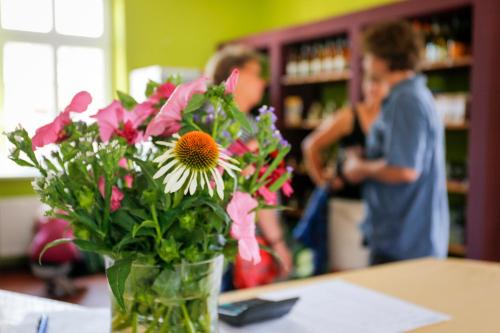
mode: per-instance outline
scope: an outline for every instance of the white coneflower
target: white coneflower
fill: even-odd
[[[195,193],[198,187],[203,190],[206,186],[210,195],[213,196],[213,189],[210,183],[210,179],[214,181],[217,193],[222,200],[224,193],[224,184],[221,173],[216,169],[221,166],[231,177],[236,178],[234,171],[242,171],[233,163],[239,163],[223,152],[223,147],[217,144],[213,138],[208,134],[200,131],[192,131],[183,135],[182,137],[177,134],[173,134],[173,140],[169,142],[158,142],[158,144],[166,146],[167,150],[153,161],[163,166],[154,174],[153,178],[159,178],[166,174],[164,181],[165,187],[165,192],[172,193],[179,191],[185,184],[184,194],[190,193],[192,195]]]

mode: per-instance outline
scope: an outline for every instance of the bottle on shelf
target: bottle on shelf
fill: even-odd
[[[326,73],[333,71],[334,67],[334,63],[335,49],[333,46],[333,42],[328,40],[325,44],[324,49],[324,54],[322,62],[322,71]]]
[[[321,44],[316,44],[313,46],[312,55],[312,59],[310,65],[310,73],[313,75],[317,75],[321,73],[322,71],[322,48]]]
[[[298,72],[298,55],[295,49],[291,49],[288,54],[287,58],[286,69],[286,74],[289,76],[297,76]]]
[[[289,127],[297,127],[301,125],[303,120],[302,118],[303,110],[303,101],[301,97],[292,95],[285,97],[284,104],[285,109],[284,112],[284,117],[285,125]]]
[[[334,46],[335,50],[335,55],[333,59],[333,70],[336,71],[341,71],[345,69],[346,65],[346,61],[344,55],[344,50],[342,45],[342,41],[339,39],[337,39]]]
[[[311,49],[309,45],[303,45],[301,48],[300,55],[300,59],[298,63],[298,75],[302,76],[306,76],[310,74],[311,51]]]

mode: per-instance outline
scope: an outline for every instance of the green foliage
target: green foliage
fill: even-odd
[[[224,254],[230,258],[237,252],[237,242],[229,237],[231,221],[226,211],[227,204],[236,190],[250,193],[259,200],[259,207],[269,208],[256,193],[261,186],[268,186],[271,191],[278,191],[290,177],[289,172],[283,172],[283,160],[290,147],[280,147],[281,141],[275,136],[272,117],[265,114],[257,123],[256,140],[260,148],[255,152],[232,157],[241,169],[250,166],[257,170],[249,177],[237,172],[235,180],[226,172],[222,175],[225,189],[223,201],[216,195],[210,197],[207,187],[191,195],[183,188],[174,193],[165,193],[163,180],[152,178],[158,170],[157,162],[152,162],[164,152],[165,146],[158,141],[171,141],[172,137],[154,137],[146,144],[131,145],[117,133],[125,128],[122,123],[108,142],[101,142],[98,124],[77,121],[66,124],[56,145],[47,155],[33,150],[31,138],[23,127],[6,134],[13,147],[9,158],[19,165],[37,169],[41,176],[32,183],[43,203],[50,207],[49,215],[64,219],[70,222],[75,238],[57,240],[47,245],[40,257],[51,247],[66,242],[72,242],[82,250],[108,256],[116,262],[106,270],[112,291],[119,305],[124,306],[123,291],[132,263],[145,263],[169,268],[188,262],[199,262]],[[225,88],[223,84],[209,87],[206,93],[193,95],[182,112],[180,135],[193,130],[208,132],[220,146],[226,149],[240,137],[243,130],[249,132],[254,131],[247,116],[238,109],[231,94],[225,94]],[[159,291],[176,284],[169,270],[163,270],[157,279],[151,280],[151,285]],[[137,104],[135,99],[122,92],[118,92],[119,102],[131,113]],[[187,280],[181,281],[184,288],[198,289],[203,276],[192,276]],[[161,85],[150,80],[146,89],[146,97],[152,96]],[[143,131],[152,117],[147,117],[137,130]],[[158,110],[165,102],[163,99],[152,106]],[[121,167],[119,161],[123,158],[127,160],[126,167]],[[174,84],[178,83],[179,78],[168,79]],[[133,179],[133,186],[127,185],[127,180]],[[123,324],[130,323],[134,318],[129,318]]]
[[[106,271],[107,279],[114,296],[119,306],[123,309],[125,309],[125,305],[123,295],[125,287],[125,283],[130,271],[131,267],[131,259],[123,259],[117,261],[110,267]]]
[[[131,96],[123,92],[119,91],[117,91],[117,94],[119,99],[121,103],[127,110],[131,110],[138,104],[136,100]]]

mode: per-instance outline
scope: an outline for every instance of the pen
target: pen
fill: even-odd
[[[44,314],[40,317],[40,318],[38,322],[37,331],[37,333],[45,333],[47,332],[48,320],[48,316]]]

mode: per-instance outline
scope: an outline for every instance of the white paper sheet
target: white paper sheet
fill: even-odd
[[[49,333],[54,332],[89,333],[106,333],[110,332],[110,309],[97,309],[69,310],[46,312],[49,320],[47,330]],[[40,313],[29,313],[19,325],[6,326],[5,332],[14,333],[32,333],[36,332],[36,328],[40,317]]]
[[[45,314],[49,316],[48,328],[48,332],[95,333],[107,333],[110,329],[110,309],[103,309],[87,308],[82,306],[12,292],[0,290],[0,333],[35,333],[40,315]]]
[[[260,295],[260,298],[278,300],[299,296],[299,300],[289,314],[279,319],[251,325],[240,328],[234,328],[221,322],[221,333],[254,333],[276,332],[297,333],[312,332],[316,333],[327,332],[358,333],[390,333],[403,332],[448,320],[449,316],[375,291],[340,280],[335,280],[292,289]]]

